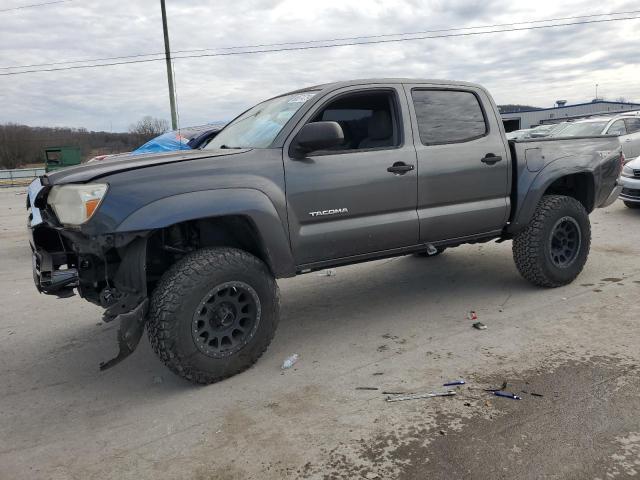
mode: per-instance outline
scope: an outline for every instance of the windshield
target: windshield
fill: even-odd
[[[608,121],[604,121],[600,122],[571,123],[561,130],[553,134],[553,136],[571,137],[578,136],[592,136],[601,135],[604,128],[607,125]]]
[[[286,95],[268,100],[255,106],[243,114],[224,128],[204,149],[236,148],[267,148],[272,142],[287,122],[304,103],[314,96],[317,92],[305,92],[294,94]]]

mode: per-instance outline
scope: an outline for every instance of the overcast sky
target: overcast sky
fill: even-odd
[[[298,51],[174,60],[181,126],[187,126],[229,119],[258,101],[288,90],[335,80],[372,77],[442,78],[480,82],[490,89],[497,102],[550,106],[559,98],[574,103],[592,100],[597,82],[600,96],[640,101],[640,19],[616,22],[506,33]],[[598,2],[591,0],[546,1],[496,0],[381,0],[375,1],[303,0],[166,0],[172,51],[353,37],[539,20],[569,16],[640,10],[638,1],[613,0]],[[16,122],[36,126],[86,127],[91,130],[122,131],[145,114],[170,119],[165,61],[0,77],[0,122]],[[0,12],[0,67],[162,52],[163,46],[159,0],[76,0],[47,6]],[[0,10],[47,0],[1,0]],[[18,71],[2,69],[0,73]]]

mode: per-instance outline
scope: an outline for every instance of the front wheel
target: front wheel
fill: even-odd
[[[588,215],[582,204],[572,197],[557,195],[546,195],[541,199],[527,228],[517,234],[513,241],[513,255],[515,263],[521,275],[535,285],[546,287],[557,287],[571,283],[581,272],[586,262],[590,247],[591,235]]]
[[[210,384],[244,371],[257,361],[268,346],[274,335],[278,320],[279,296],[277,284],[266,265],[256,257],[244,251],[231,248],[205,248],[191,253],[173,265],[163,276],[152,295],[147,329],[150,342],[155,352],[171,371],[195,383]]]

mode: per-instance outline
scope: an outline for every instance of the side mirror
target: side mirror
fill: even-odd
[[[340,145],[344,140],[344,134],[342,128],[337,122],[331,121],[321,121],[306,124],[300,130],[294,140],[292,146],[293,154],[294,158],[300,158],[310,152],[326,149]]]

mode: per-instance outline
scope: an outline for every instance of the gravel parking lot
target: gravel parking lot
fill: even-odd
[[[434,258],[403,257],[337,269],[335,277],[314,273],[280,282],[283,313],[275,341],[257,365],[242,374],[208,387],[197,387],[173,375],[157,360],[144,337],[140,347],[128,360],[103,373],[97,365],[116,354],[116,325],[101,323],[101,310],[76,297],[65,301],[38,294],[33,285],[22,188],[0,190],[0,419],[0,479],[280,479],[284,478],[351,479],[549,478],[588,479],[629,478],[640,474],[640,333],[637,322],[640,317],[640,214],[619,203],[591,215],[593,238],[590,258],[582,275],[571,286],[550,290],[534,288],[519,276],[512,261],[510,242],[459,247]],[[468,381],[454,397],[386,403],[381,390],[411,392],[437,390],[444,381],[458,378]],[[495,397],[482,389],[503,384],[523,398],[519,401]],[[301,356],[294,369],[282,372],[279,365],[292,352]],[[466,314],[474,309],[488,330],[474,330]]]

